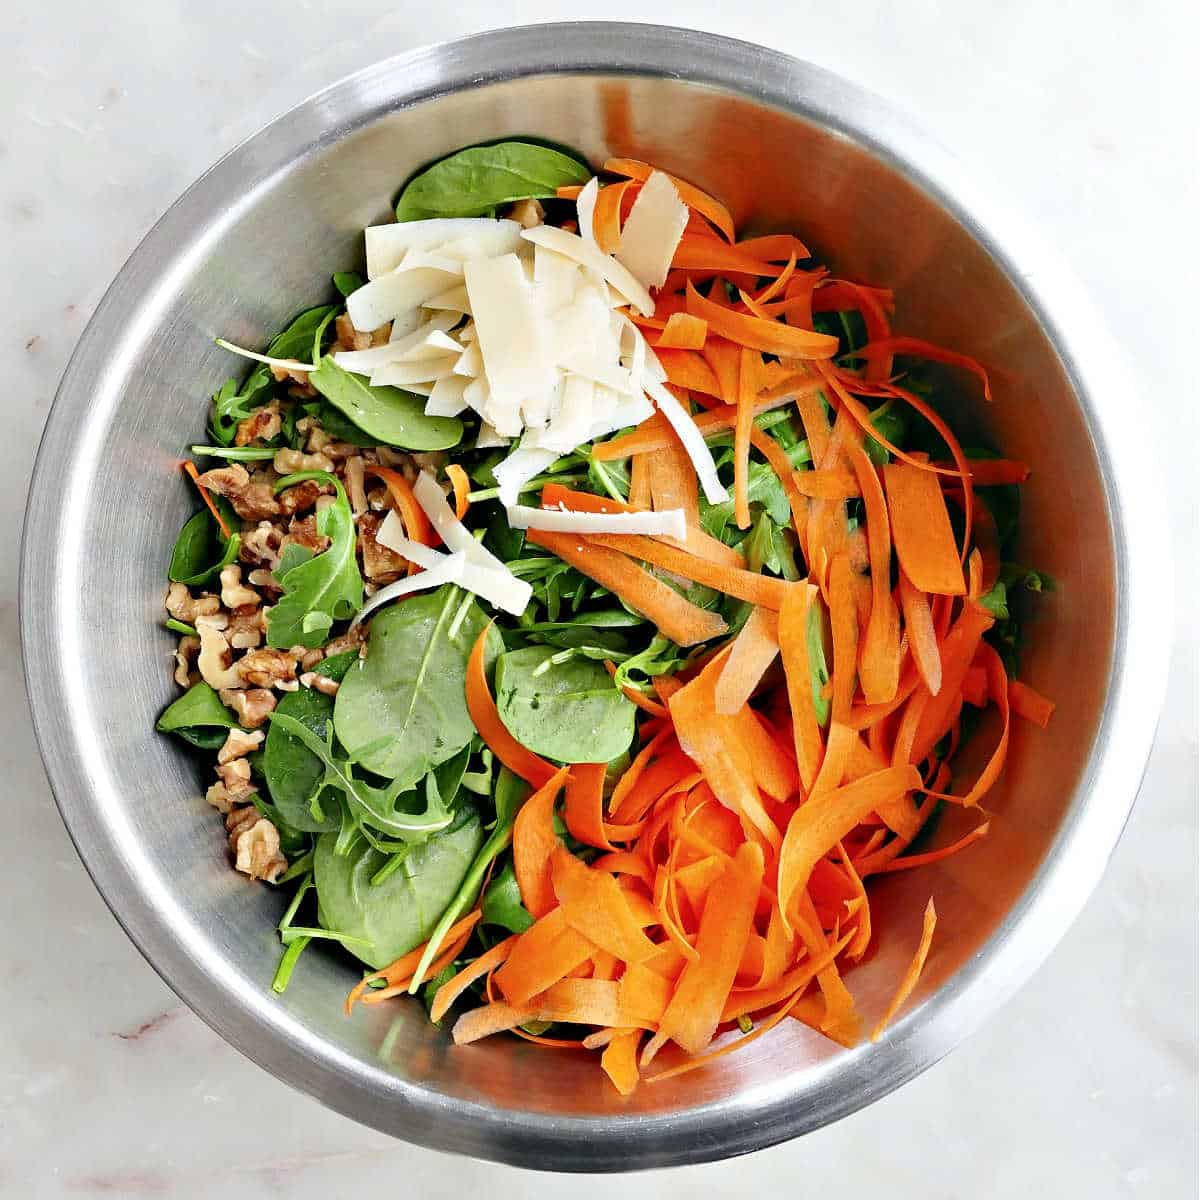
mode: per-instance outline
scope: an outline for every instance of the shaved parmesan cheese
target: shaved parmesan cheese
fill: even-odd
[[[594,213],[599,191],[599,180],[594,176],[582,189],[576,200],[579,234],[584,241],[596,245],[596,241],[594,233]]]
[[[476,438],[475,449],[487,449],[507,447],[510,443],[510,439],[499,435],[493,426],[485,420],[481,422],[480,431]]]
[[[535,430],[544,429],[553,413],[557,411],[560,404],[563,386],[563,378],[560,373],[556,378],[552,387],[543,392],[527,398],[521,410],[526,427]]]
[[[622,263],[600,251],[598,247],[584,241],[576,235],[555,227],[543,225],[523,231],[521,236],[527,240],[562,254],[597,272],[601,276],[644,316],[653,316],[654,302],[645,288]]]
[[[551,419],[547,428],[538,435],[537,446],[563,454],[570,453],[575,447],[588,440],[593,417],[593,404],[595,389],[591,381],[579,375],[568,375],[564,381],[563,391],[557,411]]]
[[[370,377],[370,386],[391,386],[404,388],[421,383],[427,383],[431,385],[444,375],[450,374],[458,356],[451,354],[443,354],[438,357],[425,359],[413,362],[400,362],[387,364],[374,370]]]
[[[728,499],[728,493],[720,481],[710,451],[694,421],[677,398],[660,382],[648,379],[644,382],[646,390],[659,410],[676,432],[695,469],[706,498],[710,504],[723,503]]]
[[[517,408],[524,399],[551,388],[554,383],[553,365],[543,332],[543,315],[536,304],[534,291],[516,254],[464,264],[465,279],[488,383],[495,406]]]
[[[460,552],[447,555],[439,555],[440,562],[430,568],[388,584],[375,593],[362,607],[351,622],[351,628],[356,626],[375,610],[386,603],[413,592],[438,587],[444,584],[461,581],[468,566],[466,554]]]
[[[509,457],[495,467],[493,473],[499,488],[499,500],[506,507],[516,503],[522,486],[543,471],[560,456],[557,451],[523,443]]]
[[[423,330],[419,331],[423,336],[416,342],[399,353],[397,361],[404,362],[414,362],[439,358],[448,354],[459,356],[463,351],[463,347],[453,338],[443,331],[434,329],[429,331]]]
[[[515,529],[530,529],[581,534],[636,534],[648,536],[667,536],[682,540],[686,537],[686,524],[683,510],[679,508],[652,512],[618,513],[608,514],[570,511],[562,509],[544,509],[515,505],[506,509],[509,525]]]
[[[286,358],[277,358],[251,351],[236,345],[224,339],[218,338],[215,343],[222,348],[237,355],[265,364],[291,370],[312,371],[316,369],[314,364],[301,362],[298,360]]]
[[[415,306],[398,314],[392,321],[388,338],[389,342],[397,341],[413,332],[426,321],[428,314],[420,307]]]
[[[406,536],[401,519],[393,509],[389,511],[376,533],[376,541],[421,568],[428,569],[435,567],[449,557],[447,553],[411,540]]]
[[[520,226],[517,222],[508,220],[489,220],[485,226],[464,236],[449,240],[433,248],[437,254],[456,259],[463,262],[517,252],[520,246]]]
[[[467,406],[464,393],[469,382],[465,377],[448,374],[435,382],[425,407],[425,415],[433,417],[453,417],[459,415]]]
[[[423,307],[436,310],[448,310],[452,312],[470,315],[471,310],[465,284],[460,284],[436,295],[425,301]]]
[[[616,431],[640,424],[654,414],[654,407],[643,394],[625,395],[607,392],[608,403],[601,402],[602,389],[597,389],[597,401],[594,420],[585,440],[591,441]]]
[[[561,360],[560,365],[568,372],[582,376],[594,383],[620,393],[632,394],[634,388],[630,373],[614,362],[607,363],[592,355],[583,354],[577,355],[572,354]]]
[[[663,172],[653,171],[644,183],[622,228],[621,241],[616,257],[640,283],[647,287],[658,288],[664,283],[673,257],[688,221],[688,210],[679,197],[671,180]]]
[[[464,352],[453,368],[454,373],[469,378],[479,377],[483,372],[483,359],[478,340],[470,340],[466,346]]]
[[[517,222],[487,218],[440,218],[420,221],[404,222],[368,227],[365,231],[367,274],[371,280],[395,270],[410,250],[428,250],[447,244],[469,239],[485,245],[490,237],[498,243],[500,238],[520,236]],[[499,249],[485,253],[503,252]]]
[[[408,267],[402,265],[397,271],[381,276],[353,292],[346,300],[347,311],[355,330],[369,332],[421,305],[427,300],[460,282],[461,268],[450,270],[430,266]]]
[[[409,334],[393,337],[386,343],[359,351],[339,351],[332,356],[340,367],[363,375],[389,363],[412,360],[414,352],[432,346],[433,350],[423,357],[432,357],[449,352],[459,353],[462,347],[446,337],[444,331],[452,327],[458,320],[458,315],[451,311],[432,314],[427,321]],[[442,340],[430,342],[435,335]]]
[[[449,551],[463,553],[468,561],[461,580],[463,586],[504,611],[517,616],[524,610],[532,593],[531,585],[518,578],[472,536],[469,530],[456,518],[438,484],[429,473],[421,471],[413,487],[414,495]]]
[[[539,244],[534,251],[534,279],[539,303],[547,314],[553,314],[572,301],[575,294],[580,272],[576,262]]]

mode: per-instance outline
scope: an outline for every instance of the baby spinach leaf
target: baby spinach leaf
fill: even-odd
[[[459,888],[484,838],[480,819],[470,806],[462,807],[450,827],[407,852],[400,867],[377,884],[371,884],[389,858],[359,838],[346,854],[336,854],[337,834],[324,832],[318,839],[314,856],[314,877],[317,889],[320,924],[364,941],[346,947],[370,966],[378,969],[425,941]]]
[[[236,560],[240,549],[240,535],[235,533],[227,540],[206,506],[189,518],[182,528],[174,546],[168,570],[168,579],[194,587],[202,586],[218,576],[223,568]],[[239,522],[229,503],[219,496],[215,500],[229,528],[235,528]]]
[[[494,827],[472,862],[453,898],[446,907],[429,937],[428,944],[415,970],[409,992],[413,993],[417,990],[430,964],[434,961],[450,928],[462,915],[477,896],[485,875],[495,858],[511,845],[514,823],[518,812],[532,790],[506,768],[502,768],[498,779],[495,798],[497,817]]]
[[[268,731],[263,750],[262,773],[274,804],[286,821],[296,829],[313,832],[339,829],[341,812],[338,789],[321,788],[325,772],[324,763],[301,740],[288,733],[283,725],[272,723]],[[281,697],[275,712],[299,721],[324,741],[334,705],[333,698],[313,688],[302,688]],[[339,681],[358,656],[356,650],[324,660],[314,668],[317,673]],[[321,817],[315,816],[312,801],[315,794]]]
[[[333,731],[327,722],[323,739],[300,721],[276,710],[269,718],[273,726],[278,725],[287,733],[296,738],[320,760],[325,770],[312,795],[319,797],[322,789],[333,788],[340,792],[353,822],[359,826],[370,826],[405,843],[418,843],[447,827],[453,818],[441,803],[435,787],[427,790],[427,806],[424,811],[412,811],[412,796],[394,782],[386,788],[376,787],[355,776],[353,760],[339,756],[333,747]],[[347,828],[344,820],[340,828]]]
[[[215,690],[207,682],[199,681],[164,710],[155,726],[159,732],[171,732],[202,749],[217,749],[224,743],[229,729],[238,727],[238,723],[231,711],[221,702]]]
[[[335,486],[336,502],[319,510],[316,517],[316,531],[332,540],[325,551],[295,565],[277,577],[284,594],[267,616],[267,641],[271,647],[286,648],[296,645],[315,647],[326,641],[332,622],[351,618],[363,605],[363,585],[355,554],[355,536],[352,512],[343,485],[328,472],[314,471],[285,476],[276,483],[277,491],[308,479],[315,479]]]
[[[325,432],[336,441],[343,442],[362,447],[376,447],[378,440],[360,429],[349,419],[330,403],[323,401],[306,406],[309,414],[315,418]]]
[[[396,205],[396,220],[408,221],[439,217],[465,217],[482,215],[499,206],[526,198],[553,198],[559,186],[586,183],[592,173],[580,160],[547,147],[519,141],[507,141],[461,150],[435,163],[411,179],[402,190]]]
[[[496,691],[499,714],[508,731],[530,750],[560,762],[607,762],[622,752],[632,741],[636,708],[617,688],[601,663],[574,655],[565,661],[554,661],[571,651],[557,652],[551,647],[533,646],[501,654],[496,667]]]
[[[357,290],[364,285],[364,279],[356,272],[335,272],[332,277],[333,285],[343,298],[347,298]]]
[[[239,387],[235,379],[230,379],[214,394],[211,427],[215,440],[225,446],[232,445],[238,423],[271,398],[274,381],[268,365],[258,363]],[[273,357],[305,360],[312,352],[314,336],[337,310],[336,306],[318,306],[301,313],[268,344],[266,353]]]
[[[412,596],[378,614],[372,619],[367,658],[353,665],[343,681],[334,706],[334,726],[338,739],[366,769],[410,788],[432,768],[460,753],[476,733],[465,702],[466,665],[473,645],[489,621],[471,595],[450,584],[435,591]],[[502,647],[501,635],[493,629],[488,641],[489,661]]]
[[[344,370],[332,358],[324,357],[317,369],[309,373],[309,381],[331,404],[355,425],[376,440],[376,444],[384,444],[415,451],[433,451],[454,447],[463,437],[463,424],[458,418],[426,417],[422,398],[394,387],[372,387],[364,377]]]

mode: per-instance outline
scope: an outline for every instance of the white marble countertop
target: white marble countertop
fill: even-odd
[[[1017,0],[1003,5],[753,0],[659,4],[653,17],[763,41],[841,72],[900,103],[980,171],[991,173],[1054,237],[1135,354],[1143,385],[1136,417],[1152,423],[1174,490],[1180,626],[1168,705],[1138,807],[1101,887],[1059,950],[1000,1016],[940,1065],[892,1096],[836,1126],[745,1160],[622,1179],[622,1194],[639,1197],[782,1195],[957,1197],[1195,1197],[1197,1182],[1197,550],[1194,286],[1197,278],[1194,50],[1179,23],[1184,5],[1165,0],[1132,6],[1111,0]],[[33,448],[70,350],[108,282],[154,219],[216,157],[302,97],[347,72],[416,44],[553,16],[639,19],[646,7],[617,0],[561,7],[537,2],[436,5],[374,0],[98,4],[67,0],[54,6],[9,6],[0,58],[0,234],[4,245],[2,346],[11,370],[5,405],[17,466],[0,473],[0,759],[8,833],[0,842],[0,1014],[0,1195],[14,1196],[328,1197],[399,1185],[408,1196],[560,1195],[562,1180],[424,1152],[360,1127],[281,1085],[219,1040],[155,977],[109,915],[71,848],[43,777],[23,701],[15,597],[19,531]],[[610,1193],[614,1181],[584,1178],[569,1185],[579,1199]]]

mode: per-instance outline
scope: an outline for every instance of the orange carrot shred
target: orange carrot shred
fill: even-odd
[[[425,545],[435,546],[440,540],[418,502],[408,481],[397,470],[373,464],[367,464],[364,469],[366,474],[379,478],[386,486],[393,504],[400,516],[407,536],[410,540]]]
[[[733,220],[727,208],[708,194],[691,184],[665,172],[659,172],[666,175],[675,187],[681,201],[689,208],[694,210],[715,226],[729,242],[734,241],[735,235]],[[621,175],[643,182],[659,169],[637,160],[622,158],[612,158],[603,163],[603,170],[611,174]]]
[[[738,369],[737,404],[738,410],[735,427],[734,458],[734,475],[735,521],[740,529],[748,529],[751,522],[749,504],[749,467],[754,398],[754,367],[757,356],[753,350],[743,348],[740,353]]]
[[[209,492],[200,482],[198,471],[194,463],[189,460],[182,463],[185,471],[191,478],[222,533],[227,540],[232,536],[231,532]]]
[[[1008,696],[1014,713],[1044,729],[1047,727],[1056,705],[1032,688],[1018,680],[1012,680],[1008,686]]]
[[[493,946],[467,965],[438,989],[430,1010],[431,1021],[440,1022],[457,998],[473,983],[504,963],[516,942],[519,935],[514,934]]]
[[[937,695],[941,687],[942,679],[941,654],[934,626],[928,598],[925,593],[916,587],[901,566],[898,588],[902,613],[912,655],[925,686],[932,695]],[[957,568],[957,554],[954,561]]]
[[[855,356],[870,359],[874,357],[900,355],[918,357],[943,364],[961,367],[976,375],[981,380],[985,400],[992,401],[992,396],[988,373],[977,360],[967,355],[949,350],[913,337],[899,336],[868,343],[852,352]]]
[[[788,591],[779,618],[779,638],[788,694],[791,706],[796,757],[801,783],[807,791],[811,789],[817,776],[824,751],[812,690],[808,640],[809,611],[816,595],[816,588],[810,584],[798,584]]]
[[[652,344],[656,349],[665,348],[692,350],[700,350],[704,347],[707,335],[707,323],[701,319],[684,312],[677,312],[670,315],[663,330]]]
[[[710,333],[725,337],[744,347],[793,359],[828,359],[837,353],[838,343],[836,338],[787,325],[772,320],[736,312],[700,295],[689,281],[687,288],[687,311],[707,321]]]
[[[561,845],[553,827],[554,811],[559,792],[569,777],[570,769],[564,766],[525,801],[517,814],[513,828],[512,852],[514,868],[523,903],[528,911],[536,918],[546,915],[557,904],[551,877],[551,864],[555,851]]]
[[[612,875],[589,867],[559,844],[553,853],[551,871],[554,891],[568,924],[592,943],[627,963],[642,961],[654,953],[654,945],[644,934],[627,901],[626,896]]]
[[[460,520],[465,516],[470,506],[469,496],[470,488],[470,482],[464,469],[459,464],[449,464],[446,468],[447,477],[451,483],[455,499],[455,509],[456,517]]]
[[[932,897],[925,908],[921,937],[915,954],[882,1018],[872,1031],[871,1036],[872,1042],[878,1041],[883,1032],[914,989],[924,968],[931,945],[937,921],[936,909]]]
[[[604,831],[603,812],[603,791],[607,767],[605,763],[593,764],[582,764],[571,765],[566,787],[563,820],[568,830],[577,841],[607,851],[615,850]]]
[[[726,661],[714,692],[715,712],[724,715],[734,715],[746,704],[779,652],[779,619],[771,610],[756,607],[733,642],[731,654]]]
[[[882,469],[893,538],[897,556],[907,576],[916,588],[923,592],[962,596],[965,590],[960,560],[942,490],[935,476],[902,462],[886,464]]]
[[[618,1092],[623,1096],[629,1095],[635,1090],[639,1077],[637,1058],[638,1050],[642,1035],[638,1029],[616,1030],[611,1040],[604,1050],[601,1059],[601,1066]]]
[[[593,234],[598,247],[606,254],[613,254],[619,249],[622,219],[622,202],[627,191],[638,186],[634,181],[629,180],[619,183],[609,184],[599,190],[593,214]]]

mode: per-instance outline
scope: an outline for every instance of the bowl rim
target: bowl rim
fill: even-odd
[[[819,67],[755,44],[688,29],[621,22],[569,22],[496,30],[390,57],[337,81],[269,123],[219,160],[170,207],[137,247],[97,307],[63,375],[40,442],[24,522],[20,586],[20,619],[25,677],[38,743],[57,804],[80,857],[119,923],[170,988],[227,1041],[270,1072],[349,1117],[415,1143],[525,1167],[558,1170],[615,1171],[710,1161],[767,1147],[837,1120],[891,1091],[936,1062],[1013,993],[1054,948],[1099,880],[1128,818],[1145,768],[1165,690],[1169,637],[1169,543],[1159,516],[1162,492],[1143,433],[1122,417],[1126,397],[1136,393],[1123,358],[1085,293],[1055,252],[998,200],[995,187],[975,184],[954,156],[881,98]],[[80,452],[78,432],[99,378],[119,368],[122,337],[137,338],[135,318],[204,245],[191,220],[231,196],[247,198],[298,159],[388,111],[505,80],[539,75],[596,73],[673,78],[712,86],[826,125],[889,162],[952,214],[994,258],[1047,332],[1078,399],[1100,462],[1117,570],[1114,642],[1108,695],[1088,761],[1062,824],[1036,875],[973,959],[875,1045],[848,1052],[860,1068],[855,1089],[838,1088],[825,1071],[806,1087],[786,1086],[671,1114],[558,1118],[452,1100],[360,1062],[310,1034],[265,997],[244,994],[213,948],[185,942],[171,916],[174,900],[145,886],[129,843],[94,793],[86,746],[62,713],[71,688],[70,662],[59,633],[68,626],[70,598],[55,581],[72,548],[61,494],[62,464]]]

